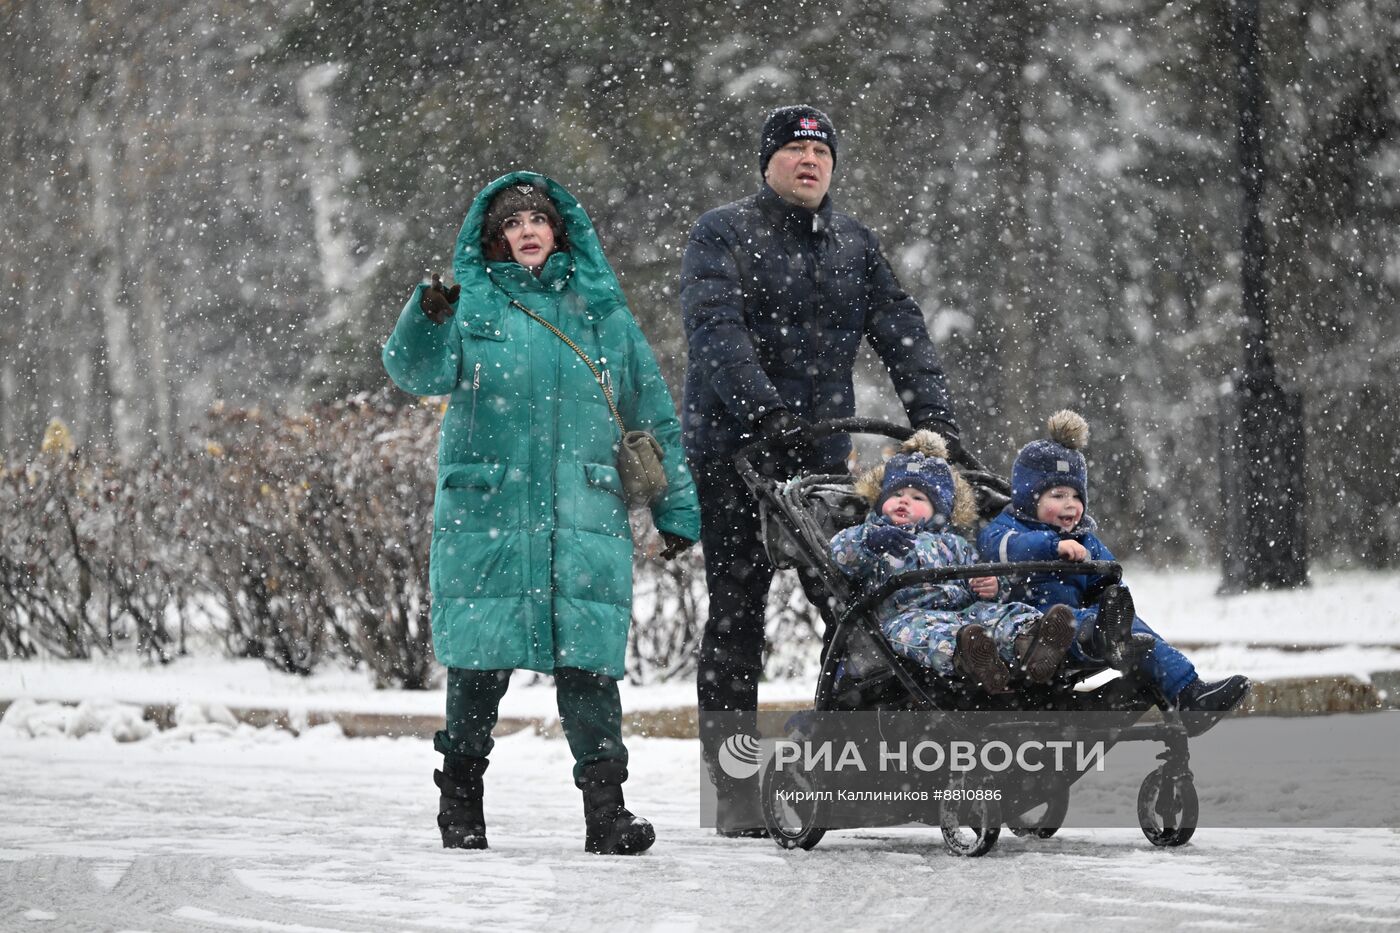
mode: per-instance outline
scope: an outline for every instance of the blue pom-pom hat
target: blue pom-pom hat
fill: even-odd
[[[950,523],[971,527],[976,521],[975,499],[970,488],[957,470],[948,463],[946,441],[937,433],[926,429],[918,431],[902,445],[902,449],[884,462],[863,474],[856,482],[856,492],[872,503],[872,514],[877,514],[890,495],[902,488],[911,487],[923,491],[933,504],[936,524]]]
[[[1088,501],[1087,463],[1081,449],[1088,444],[1088,424],[1082,417],[1073,411],[1061,410],[1047,418],[1049,438],[1033,441],[1022,448],[1013,465],[1011,481],[1013,507],[1021,514],[1032,518],[1036,516],[1038,499],[1045,490],[1058,486],[1067,486],[1077,491],[1087,511]]]

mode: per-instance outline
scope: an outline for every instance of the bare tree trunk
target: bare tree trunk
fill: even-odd
[[[321,285],[329,299],[317,327],[323,330],[343,324],[351,315],[351,297],[355,288],[368,277],[383,259],[382,248],[363,258],[356,257],[356,240],[352,223],[352,206],[346,194],[346,184],[354,178],[353,158],[346,133],[335,123],[331,111],[330,89],[340,74],[341,66],[330,64],[309,69],[297,83],[299,98],[307,114],[302,131],[307,140],[307,154],[304,161],[310,190],[315,240],[322,279]]]
[[[146,431],[156,450],[171,452],[175,441],[174,410],[169,372],[169,353],[166,321],[168,304],[160,286],[157,257],[150,247],[152,222],[149,197],[143,192],[134,219],[135,229],[129,239],[132,246],[129,265],[137,269],[140,310],[142,355],[146,368],[147,383],[144,387],[149,401],[146,413]]]
[[[113,134],[100,127],[98,117],[86,106],[80,114],[80,138],[87,140],[87,163],[91,188],[88,221],[94,252],[92,257],[97,293],[98,312],[102,322],[105,345],[105,362],[110,381],[108,404],[112,420],[113,445],[118,451],[135,452],[143,447],[138,389],[139,383],[130,327],[130,309],[124,304],[122,241],[125,232],[120,225],[116,206],[115,169],[112,153],[114,146]]]
[[[1260,5],[1258,0],[1236,0],[1234,28],[1240,75],[1238,141],[1241,188],[1241,289],[1244,348],[1242,366],[1231,396],[1225,396],[1224,421],[1238,436],[1224,438],[1222,463],[1234,474],[1221,477],[1228,509],[1222,591],[1229,593],[1265,588],[1296,588],[1308,584],[1308,563],[1303,405],[1300,393],[1287,390],[1280,382],[1272,349],[1273,334],[1268,287],[1269,250],[1262,212],[1265,164],[1263,131],[1265,91],[1260,59]]]
[[[15,364],[14,342],[8,333],[0,332],[0,468],[10,454],[16,450],[17,416],[15,409],[19,391],[19,382]],[[15,289],[9,288],[6,296],[15,294]],[[9,315],[0,315],[0,319],[8,319]]]
[[[346,193],[359,170],[348,134],[333,118],[331,89],[341,73],[341,65],[325,64],[306,71],[297,82],[298,97],[307,115],[301,127],[305,149],[301,161],[309,191],[323,310],[312,326],[313,333],[326,335],[356,323],[356,298],[360,288],[383,262],[394,237],[377,235],[378,247],[365,255],[355,222],[355,206]],[[311,365],[312,383],[334,378],[339,369],[334,355],[347,339],[356,340],[356,333],[340,334],[341,340],[321,339],[315,342],[319,349]]]
[[[1039,398],[1036,284],[1032,280],[1032,235],[1029,224],[1027,199],[1033,182],[1024,129],[1023,75],[1029,54],[1029,37],[1037,32],[1031,22],[1019,15],[1009,15],[1018,8],[1009,5],[996,19],[992,58],[998,63],[993,105],[997,113],[997,139],[994,170],[1000,181],[1002,268],[1001,286],[1003,302],[1000,320],[1002,335],[998,353],[1002,375],[999,406],[1009,437],[1023,436],[1034,422],[1027,402]]]

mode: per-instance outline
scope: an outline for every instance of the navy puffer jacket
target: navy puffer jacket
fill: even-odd
[[[1074,530],[1066,532],[1018,512],[1009,504],[979,532],[977,542],[982,560],[995,563],[1060,560],[1058,545],[1063,540],[1073,540],[1085,547],[1091,561],[1114,561],[1114,555],[1098,537],[1094,520],[1086,514]],[[1100,575],[1043,573],[1029,575],[1024,583],[1012,589],[1009,598],[1028,603],[1042,610],[1062,602],[1074,609],[1089,608],[1088,593],[1104,582]]]
[[[866,336],[888,369],[912,424],[957,434],[945,377],[918,305],[900,288],[873,232],[852,217],[833,210],[829,196],[815,212],[786,203],[766,183],[756,195],[704,213],[692,231],[682,264],[680,294],[689,351],[683,406],[684,444],[695,466],[731,456],[752,437],[758,418],[778,407],[811,421],[853,416],[855,403],[852,375],[861,336]],[[829,440],[808,466],[841,463],[850,449],[849,437]]]

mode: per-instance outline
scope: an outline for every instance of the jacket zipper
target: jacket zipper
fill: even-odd
[[[468,443],[469,445],[473,442],[477,407],[477,399],[481,381],[481,363],[477,362],[474,367],[472,383],[472,401],[470,413],[469,426]]]
[[[814,301],[811,306],[813,312],[810,321],[809,338],[812,342],[812,357],[820,360],[824,350],[824,330],[822,318],[824,306],[823,287],[825,283],[825,248],[828,244],[828,233],[818,226],[815,217],[806,255],[812,283]],[[809,418],[815,417],[815,379],[808,373],[805,384],[809,395],[805,400],[806,410],[803,414]]]

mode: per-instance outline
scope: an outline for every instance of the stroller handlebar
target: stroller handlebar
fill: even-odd
[[[914,585],[991,576],[1019,576],[1043,573],[1063,573],[1087,576],[1097,575],[1106,577],[1112,584],[1120,583],[1122,576],[1122,566],[1115,561],[1027,561],[1011,563],[983,563],[953,567],[928,568],[901,573],[887,579],[881,586],[863,595],[848,611],[847,616],[870,609],[878,605],[898,590]]]
[[[761,481],[758,471],[753,467],[751,458],[754,454],[774,452],[780,447],[789,447],[796,441],[814,442],[835,434],[878,434],[902,441],[912,436],[915,430],[911,427],[877,419],[853,417],[813,423],[773,438],[759,438],[743,446],[734,456],[734,462],[738,471],[752,490]]]
[[[756,492],[764,480],[752,464],[753,454],[773,452],[780,447],[790,448],[794,443],[801,441],[812,443],[836,434],[868,434],[885,436],[902,442],[913,436],[915,429],[909,426],[872,418],[851,417],[807,424],[774,438],[758,438],[741,447],[734,456],[733,461],[739,474],[751,491]],[[963,457],[965,461],[960,467],[964,477],[973,484],[983,486],[1009,496],[1010,488],[1005,479],[991,472],[965,451]]]

